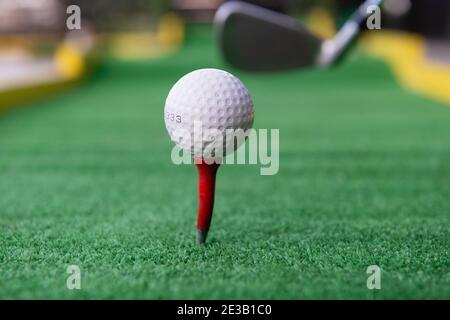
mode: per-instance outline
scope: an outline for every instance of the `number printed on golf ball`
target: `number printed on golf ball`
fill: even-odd
[[[226,129],[240,129],[244,131],[252,127],[254,116],[253,101],[247,89],[239,79],[226,71],[215,69],[199,69],[185,75],[173,86],[168,95],[165,105],[165,124],[172,141],[181,148],[192,153],[193,157],[202,157],[204,148],[213,148],[215,144],[226,142]],[[217,129],[222,135],[222,139],[206,139],[204,132],[209,129]],[[190,137],[182,136],[180,131],[190,135]],[[224,152],[231,153],[230,148],[224,148]],[[194,130],[198,125],[202,130]]]
[[[181,115],[173,113],[167,112],[166,115],[166,121],[170,121],[178,123],[181,123]]]

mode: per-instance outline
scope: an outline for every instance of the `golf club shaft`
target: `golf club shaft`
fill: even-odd
[[[384,0],[367,0],[362,4],[358,8],[340,29],[334,38],[323,42],[321,53],[318,60],[318,64],[325,67],[336,63],[346,52],[352,42],[360,32],[363,27],[366,20],[370,13],[368,10],[371,6],[380,6]]]

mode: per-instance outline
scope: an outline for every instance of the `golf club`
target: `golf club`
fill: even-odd
[[[345,23],[333,39],[325,40],[320,38],[311,32],[308,28],[292,17],[241,1],[234,1],[225,3],[217,10],[214,21],[220,49],[225,60],[233,66],[240,69],[251,71],[271,71],[284,70],[314,66],[323,67],[328,67],[336,64],[345,54],[358,35],[369,14],[367,9],[371,6],[379,6],[383,0],[366,0]]]

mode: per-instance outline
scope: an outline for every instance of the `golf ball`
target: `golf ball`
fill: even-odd
[[[245,131],[252,127],[254,116],[253,101],[248,91],[242,82],[236,77],[225,71],[217,69],[199,69],[184,75],[171,89],[165,102],[165,124],[172,141],[181,148],[191,153],[194,158],[204,156],[204,150],[215,148],[222,144],[223,153],[214,157],[221,157],[239,147],[239,140],[236,144],[233,138],[232,148],[225,145],[228,136],[232,133],[232,129],[241,129]],[[208,135],[212,131],[217,133]]]

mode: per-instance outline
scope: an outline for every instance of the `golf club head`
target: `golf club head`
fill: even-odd
[[[307,67],[315,64],[321,48],[322,40],[313,34],[296,20],[288,16],[254,5],[238,1],[224,3],[217,11],[214,21],[218,38],[219,46],[223,56],[228,63],[237,68],[250,71],[273,71]]]
[[[369,9],[374,6],[380,7],[384,0],[365,0],[340,29],[333,39],[325,40],[322,44],[321,50],[317,60],[317,64],[322,67],[327,67],[339,64],[345,57],[351,49],[351,48],[355,46],[357,40],[365,24],[368,17],[372,12]]]

